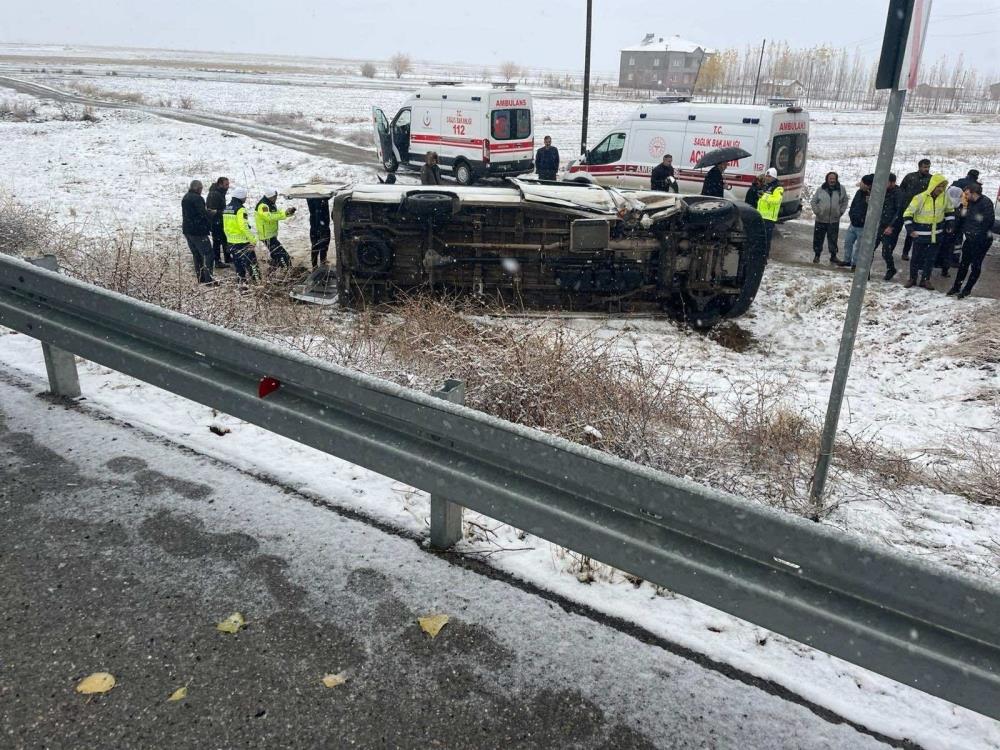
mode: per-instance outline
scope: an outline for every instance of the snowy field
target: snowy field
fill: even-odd
[[[226,174],[252,192],[314,179],[349,182],[374,180],[374,171],[141,112],[97,110],[98,122],[62,121],[62,108],[0,88],[0,100],[35,108],[28,122],[0,121],[0,193],[100,237],[120,227],[176,240],[178,257],[188,257],[179,232],[179,201],[190,179]],[[498,528],[491,539],[469,538],[467,551],[489,554],[491,563],[604,611],[627,618],[671,640],[770,679],[871,728],[934,748],[1000,748],[1000,725],[679,597],[609,575],[587,585],[576,580],[573,557],[539,540],[519,540],[510,529]],[[869,289],[841,426],[854,435],[878,438],[932,470],[963,435],[996,440],[1000,416],[1000,368],[955,349],[972,330],[974,316],[1000,314],[998,301],[970,298],[960,305],[942,295],[875,283]],[[668,350],[688,383],[713,399],[760,376],[779,381],[803,414],[820,415],[826,400],[849,286],[845,276],[771,264],[751,313],[738,321],[752,345],[740,352],[662,321],[575,321],[572,327],[610,337],[622,334],[651,360]],[[149,430],[323,498],[411,530],[426,530],[429,503],[423,494],[342,463],[104,369],[89,364],[83,370],[84,392],[93,404]],[[348,71],[285,70],[280,77],[199,70],[195,60],[187,61],[182,69],[157,68],[155,77],[136,77],[148,68],[103,62],[88,64],[88,75],[30,74],[32,80],[68,90],[84,84],[119,95],[140,93],[151,105],[190,96],[192,110],[229,114],[245,121],[275,113],[304,115],[295,125],[347,141],[367,128],[372,103],[394,113],[418,79],[366,81]],[[1000,509],[928,488],[901,488],[888,495],[876,489],[845,498],[825,523],[995,581],[1000,571]],[[917,159],[927,155],[951,179],[981,168],[988,196],[1000,186],[1000,162],[995,146],[998,121],[964,115],[905,118],[900,138],[898,174],[913,170]],[[832,168],[849,184],[872,168],[882,118],[875,113],[815,113],[806,183],[815,187]],[[567,158],[579,139],[580,101],[551,92],[536,97],[536,134],[550,133]],[[0,335],[0,361],[37,376],[44,372],[36,344],[22,335]],[[629,103],[597,99],[591,103],[591,143],[636,106]],[[282,227],[286,246],[299,258],[307,257],[308,218],[300,215]],[[207,427],[218,422],[234,430],[224,438],[215,437]],[[122,72],[112,77],[99,72],[107,64]],[[496,554],[498,546],[527,550]],[[9,66],[0,74],[21,75]]]

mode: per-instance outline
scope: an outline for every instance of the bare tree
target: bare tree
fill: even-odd
[[[389,64],[398,79],[402,77],[402,75],[411,71],[412,69],[412,62],[410,56],[404,53],[397,53],[389,59]]]
[[[360,73],[363,77],[368,78],[375,78],[377,71],[376,66],[370,62],[364,62],[360,67]]]
[[[485,81],[489,81],[492,77],[492,72],[489,67],[484,67],[480,73],[481,80]]]
[[[506,81],[509,81],[513,78],[519,77],[521,70],[519,65],[512,61],[505,61],[500,64],[499,71]]]

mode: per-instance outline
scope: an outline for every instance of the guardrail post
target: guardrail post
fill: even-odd
[[[463,507],[439,495],[432,494],[431,499],[430,528],[430,542],[432,547],[442,550],[452,548],[462,537],[462,521]],[[440,390],[434,391],[432,395],[456,404],[464,404],[465,390],[464,381],[448,379]]]
[[[81,396],[81,390],[76,366],[75,355],[71,353],[42,342],[42,349],[51,393],[55,395],[70,398],[77,398]],[[40,257],[26,259],[31,263],[50,271],[59,272],[59,265],[56,256],[50,253]]]

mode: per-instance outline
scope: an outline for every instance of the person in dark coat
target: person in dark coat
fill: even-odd
[[[441,180],[440,169],[438,165],[438,153],[433,151],[427,151],[425,158],[425,163],[421,168],[421,185],[442,185]]]
[[[883,259],[886,265],[885,281],[891,280],[898,272],[894,263],[894,251],[898,238],[899,227],[897,220],[905,208],[902,204],[902,192],[896,183],[896,174],[890,173],[880,219],[877,240],[881,245]]]
[[[931,161],[925,157],[918,162],[918,171],[907,174],[900,185],[901,193],[901,205],[905,211],[914,197],[926,191],[931,175]],[[902,260],[909,260],[910,252],[913,242],[913,236],[907,232],[902,253]],[[901,214],[896,223],[901,230],[903,223],[903,218]]]
[[[203,186],[199,180],[192,180],[188,191],[184,196],[181,203],[182,211],[182,230],[193,257],[196,277],[201,284],[213,284],[212,268],[214,259],[212,245],[209,239],[214,214],[209,212],[202,196]]]
[[[559,166],[559,153],[557,148],[551,145],[551,137],[547,135],[543,140],[544,145],[536,151],[535,166],[539,179],[552,181],[556,180]]]
[[[714,166],[707,172],[705,176],[701,193],[703,195],[721,198],[724,197],[725,186],[723,176],[727,163],[721,163]]]
[[[331,237],[330,226],[330,207],[328,198],[317,197],[307,199],[310,223],[311,261],[312,268],[316,268],[319,263],[326,264]]]
[[[652,169],[650,182],[651,190],[657,191],[678,193],[679,191],[675,175],[675,170],[672,164],[672,154],[665,154],[662,159],[661,163]]]
[[[221,176],[210,186],[206,203],[207,209],[215,212],[212,219],[211,231],[215,268],[226,268],[233,262],[222,224],[222,216],[227,204],[227,194],[230,182],[227,177]]]
[[[947,295],[956,295],[960,299],[968,297],[980,275],[983,261],[993,241],[991,231],[996,219],[995,210],[989,199],[982,196],[982,186],[978,183],[971,183],[964,189],[965,203],[958,211],[964,238],[960,263],[953,285]],[[968,282],[961,288],[968,272]]]
[[[959,179],[952,183],[952,185],[964,191],[968,186],[974,183],[979,183],[979,178],[980,174],[979,170],[973,169],[968,171],[967,176]]]
[[[745,202],[754,208],[757,208],[760,197],[764,190],[767,178],[766,173],[762,173],[756,177],[747,191],[745,197]]]
[[[818,263],[821,257],[823,244],[825,238],[829,251],[831,264],[837,264],[839,228],[840,218],[848,208],[848,197],[846,189],[839,183],[839,175],[831,170],[825,177],[823,185],[813,193],[810,203],[815,219],[813,239],[814,263]]]

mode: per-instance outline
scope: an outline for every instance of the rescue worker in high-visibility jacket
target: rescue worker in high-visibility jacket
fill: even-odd
[[[903,213],[904,229],[913,240],[913,247],[909,270],[909,279],[903,286],[910,288],[918,284],[918,273],[920,286],[927,289],[933,289],[929,280],[938,252],[939,246],[944,240],[944,234],[953,232],[955,219],[954,206],[945,194],[948,183],[947,177],[936,173],[930,179],[926,190],[914,196]]]
[[[276,203],[278,191],[273,188],[269,188],[264,191],[263,196],[256,206],[255,212],[256,218],[256,226],[259,238],[266,246],[269,251],[271,268],[291,268],[291,259],[278,238],[279,223],[295,213],[295,207],[284,210],[278,209]]]
[[[771,167],[765,174],[765,181],[759,195],[756,207],[764,222],[766,245],[766,256],[769,258],[773,229],[778,219],[783,198],[783,188],[778,180],[776,168]]]
[[[238,187],[233,190],[231,199],[223,213],[223,229],[237,273],[241,282],[245,282],[248,276],[255,282],[260,281],[261,276],[255,250],[257,239],[247,219],[245,204],[247,193],[246,188]]]

